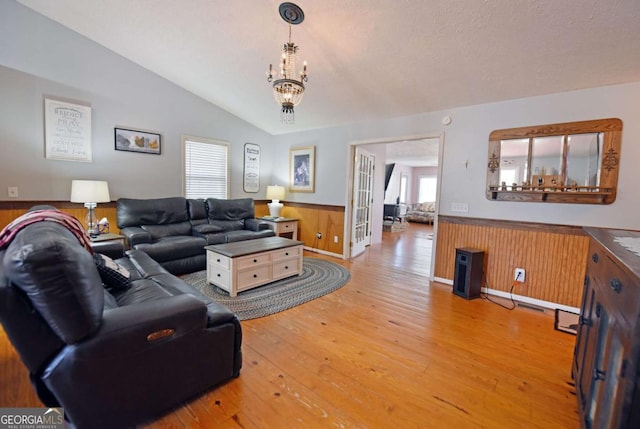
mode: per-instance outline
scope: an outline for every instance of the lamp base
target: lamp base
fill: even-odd
[[[283,204],[278,202],[273,201],[273,202],[267,204],[269,208],[270,214],[271,217],[275,217],[276,218],[280,217],[281,209],[283,208]]]
[[[95,217],[95,209],[98,204],[89,202],[84,204],[87,209],[87,214],[85,219],[87,227],[87,234],[92,238],[93,238],[99,235],[98,227],[97,225],[97,221]]]

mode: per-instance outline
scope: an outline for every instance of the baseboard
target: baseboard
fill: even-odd
[[[492,295],[509,300],[513,298],[513,300],[522,303],[553,310],[558,309],[573,313],[580,314],[580,308],[565,305],[533,298],[510,293],[506,292],[483,287],[481,290],[488,295]],[[453,285],[453,280],[438,277],[434,277],[433,280],[443,284]]]
[[[308,247],[303,245],[303,249],[312,252],[334,257],[342,259],[345,257],[341,254],[334,253],[315,248]]]

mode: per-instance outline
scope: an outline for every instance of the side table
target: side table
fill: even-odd
[[[116,259],[124,256],[125,246],[125,237],[126,236],[112,233],[105,233],[90,238],[92,248],[95,252],[103,254],[111,258]]]
[[[298,219],[281,217],[278,218],[266,217],[259,218],[259,219],[268,223],[270,228],[278,236],[289,238],[293,240],[297,240],[298,224]]]

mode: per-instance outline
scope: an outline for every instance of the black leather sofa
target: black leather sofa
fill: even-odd
[[[155,199],[132,199],[122,198],[117,201],[117,224],[121,232],[127,239],[129,247],[144,251],[171,273],[182,274],[206,269],[206,254],[203,246],[273,236],[274,234],[267,223],[254,219],[254,203],[252,198],[223,200],[210,198],[206,200],[187,199],[182,197],[171,197]]]
[[[107,290],[92,255],[64,225],[50,221],[42,221],[24,227],[0,253],[0,321],[27,368],[33,385],[43,403],[48,407],[63,406],[70,427],[89,428],[118,428],[131,427],[155,418],[208,389],[239,375],[242,363],[241,346],[242,336],[240,323],[232,312],[199,293],[196,289],[169,273],[142,251],[133,250],[116,262],[130,272],[128,288],[119,284]]]

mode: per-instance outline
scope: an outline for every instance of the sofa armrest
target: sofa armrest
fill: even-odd
[[[133,356],[142,350],[153,346],[154,342],[162,343],[186,335],[195,330],[205,329],[207,324],[207,306],[202,301],[188,294],[183,294],[104,311],[102,326],[94,336],[78,345],[77,352],[87,358],[101,356],[105,358],[109,356]],[[150,340],[149,336],[164,330],[174,330],[171,335]]]
[[[128,247],[132,249],[136,244],[147,243],[153,242],[151,236],[148,232],[137,226],[127,227],[121,229],[120,233],[126,237],[128,243]]]
[[[251,218],[247,218],[249,219],[245,219],[245,229],[253,231],[260,231],[270,229],[269,224],[259,219]]]

